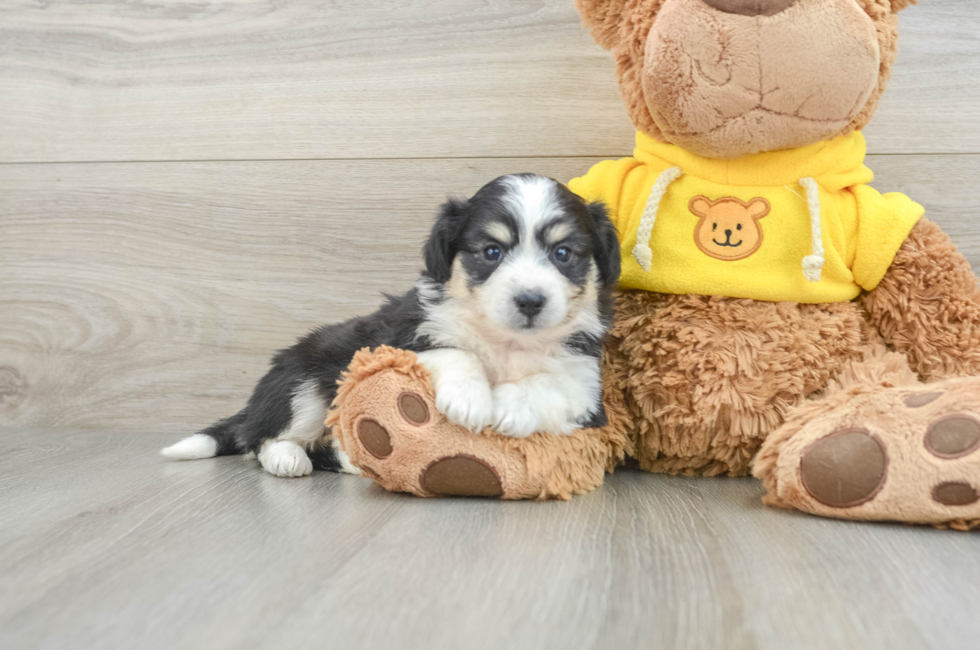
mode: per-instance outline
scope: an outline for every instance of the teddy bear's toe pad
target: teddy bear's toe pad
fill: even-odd
[[[410,423],[420,426],[426,424],[429,419],[429,410],[423,398],[414,393],[408,392],[403,392],[398,399],[398,404],[399,410],[404,419]]]
[[[432,494],[444,496],[464,496],[501,497],[504,491],[499,476],[490,466],[476,457],[465,455],[457,455],[436,460],[423,471],[420,481],[423,488]]]
[[[972,417],[960,415],[953,415],[942,418],[930,426],[925,438],[925,446],[931,453],[940,458],[953,459],[968,455],[980,448],[980,421]]]
[[[943,391],[930,391],[932,392],[916,393],[906,396],[903,401],[908,408],[920,408],[929,404],[943,395]]]
[[[392,453],[393,449],[391,442],[391,437],[387,430],[380,424],[372,419],[364,419],[357,425],[358,437],[364,449],[377,458],[386,458]]]
[[[877,438],[864,429],[849,429],[833,433],[812,443],[803,453],[801,461],[801,479],[806,490],[816,500],[831,507],[844,508],[856,506],[873,498],[885,483],[888,461],[884,446]]]
[[[936,486],[933,491],[933,499],[937,502],[949,506],[964,506],[973,504],[980,500],[980,496],[975,488],[968,483],[951,481],[942,483]]]

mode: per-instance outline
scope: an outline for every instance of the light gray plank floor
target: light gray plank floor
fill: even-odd
[[[0,648],[185,648],[468,648],[861,648],[976,648],[980,632],[980,535],[910,527],[839,522],[768,509],[760,504],[761,487],[752,479],[687,479],[624,471],[608,477],[604,488],[568,503],[500,502],[462,499],[424,500],[385,492],[364,478],[327,474],[286,481],[263,474],[253,462],[234,457],[184,463],[164,461],[155,451],[175,436],[150,432],[114,433],[0,429]]]

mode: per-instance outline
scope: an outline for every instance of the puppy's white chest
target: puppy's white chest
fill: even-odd
[[[554,369],[555,359],[545,352],[514,348],[502,347],[498,349],[485,350],[481,357],[484,364],[488,379],[492,385],[517,382],[529,376],[546,372],[550,372]]]

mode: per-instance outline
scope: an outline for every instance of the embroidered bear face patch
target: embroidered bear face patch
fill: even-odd
[[[695,241],[699,249],[708,256],[725,261],[735,261],[749,257],[759,249],[763,240],[763,232],[759,221],[770,212],[770,203],[764,198],[758,197],[746,202],[734,197],[724,197],[713,201],[703,196],[695,196],[689,203],[689,210],[700,219],[695,226]]]

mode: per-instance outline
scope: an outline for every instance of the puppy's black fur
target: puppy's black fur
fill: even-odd
[[[434,347],[427,337],[418,335],[419,328],[426,319],[426,312],[417,287],[402,296],[387,296],[384,305],[373,314],[318,328],[274,356],[270,370],[257,384],[245,408],[233,416],[219,421],[200,432],[217,440],[216,456],[258,451],[264,441],[275,438],[289,427],[293,416],[291,399],[301,384],[315,379],[319,397],[329,406],[336,396],[338,378],[359,349],[384,345],[420,352]],[[425,298],[431,303],[445,297],[444,284],[449,281],[455,256],[470,249],[480,250],[481,243],[477,241],[480,223],[490,219],[507,219],[506,208],[499,198],[506,186],[498,178],[483,188],[470,200],[449,199],[442,207],[424,249],[425,271],[421,274],[428,287],[436,287],[435,296]],[[611,293],[619,276],[619,246],[614,228],[601,204],[587,204],[561,184],[557,183],[564,212],[579,225],[578,232],[586,235],[582,244],[587,257],[595,260],[600,276],[599,310],[606,327],[611,323],[612,313]],[[320,444],[306,450],[315,469],[338,471],[341,464],[329,444]],[[601,337],[578,333],[570,336],[565,346],[576,353],[598,358],[601,351]],[[600,405],[599,413],[588,426],[605,424],[605,417]]]
[[[376,313],[335,324],[322,326],[303,337],[293,346],[279,351],[273,358],[270,370],[257,384],[245,408],[234,416],[220,421],[201,432],[218,440],[217,456],[257,451],[264,441],[275,436],[289,426],[292,418],[291,398],[301,383],[312,378],[316,380],[320,397],[329,405],[337,395],[337,379],[360,348],[386,345],[418,352],[431,348],[426,338],[416,336],[416,332],[425,315],[419,302],[417,290],[413,289],[403,296],[386,296],[386,303]],[[337,470],[340,466],[331,448],[324,447],[308,451],[316,469]]]

